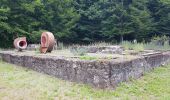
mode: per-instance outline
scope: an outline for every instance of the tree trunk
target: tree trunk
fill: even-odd
[[[121,35],[120,38],[121,44],[124,40],[123,35]]]

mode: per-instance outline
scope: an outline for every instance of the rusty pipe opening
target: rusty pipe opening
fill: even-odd
[[[18,43],[18,47],[21,48],[25,49],[27,46],[27,42],[25,41],[19,41]]]
[[[21,51],[27,48],[27,44],[26,37],[19,37],[21,38],[16,38],[14,41],[14,45],[17,50]]]
[[[42,36],[41,42],[42,40],[42,45],[45,45],[47,41],[46,37],[44,36]]]

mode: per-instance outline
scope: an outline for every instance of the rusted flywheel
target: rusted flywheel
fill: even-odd
[[[43,53],[51,52],[52,51],[55,44],[55,39],[53,33],[49,32],[43,32],[41,36],[41,41],[40,52]]]
[[[27,48],[27,44],[26,37],[18,37],[20,38],[16,38],[14,41],[14,44],[15,48],[19,51],[21,51]]]

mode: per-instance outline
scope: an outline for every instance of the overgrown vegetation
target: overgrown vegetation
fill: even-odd
[[[169,37],[163,36],[161,37],[156,37],[152,38],[151,42],[146,43],[144,42],[139,43],[137,42],[124,41],[120,44],[127,50],[132,50],[139,51],[143,51],[147,49],[148,51],[148,49],[151,50],[170,50],[170,46],[169,42],[170,44],[169,39],[170,41]]]
[[[160,51],[170,50],[170,46],[169,43],[166,42],[166,43],[162,45],[158,45],[151,42],[152,43],[133,43],[128,41],[124,41],[122,44],[123,47],[127,50],[134,50],[138,52],[146,50],[162,50]]]
[[[134,50],[139,52],[140,51],[144,51],[144,44],[142,43],[133,43],[128,41],[124,41],[120,44],[127,50]]]
[[[27,37],[29,43],[40,43],[40,36],[42,31],[51,31],[59,41],[66,43],[78,43],[78,44],[95,42],[102,41],[116,42],[122,40],[131,40],[136,39],[140,42],[144,40],[149,41],[153,36],[158,35],[165,35],[169,36],[170,32],[170,4],[169,0],[57,0],[21,0],[1,0],[0,3],[0,47],[11,47],[13,41],[16,37],[23,36]]]
[[[170,65],[155,69],[153,72],[145,74],[144,77],[141,78],[137,80],[130,80],[132,81],[127,83],[123,83],[115,90],[105,90],[95,89],[86,85],[78,84],[73,83],[61,80],[42,74],[32,71],[28,69],[22,68],[18,66],[13,65],[2,62],[0,62],[0,99],[3,100],[23,100],[27,99],[32,100],[81,100],[85,99],[88,100],[111,100],[115,99],[128,100],[151,100],[149,99],[158,100],[166,100],[170,99],[170,89],[169,85],[170,81]]]

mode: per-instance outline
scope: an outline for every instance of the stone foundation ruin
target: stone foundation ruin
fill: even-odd
[[[73,82],[84,83],[92,86],[98,88],[110,88],[114,88],[121,82],[127,81],[132,78],[136,79],[137,78],[141,77],[144,73],[150,71],[156,67],[166,64],[170,61],[170,52],[158,52],[146,53],[141,55],[137,55],[130,57],[126,58],[126,55],[122,55],[118,57],[112,59],[100,58],[101,59],[85,60],[79,58],[81,57],[62,56],[43,54],[24,53],[25,52],[17,53],[15,52],[17,51],[1,51],[0,53],[0,57],[1,57],[3,61],[32,69],[36,71],[54,76],[61,79],[68,80]],[[117,55],[112,55],[115,56]]]

